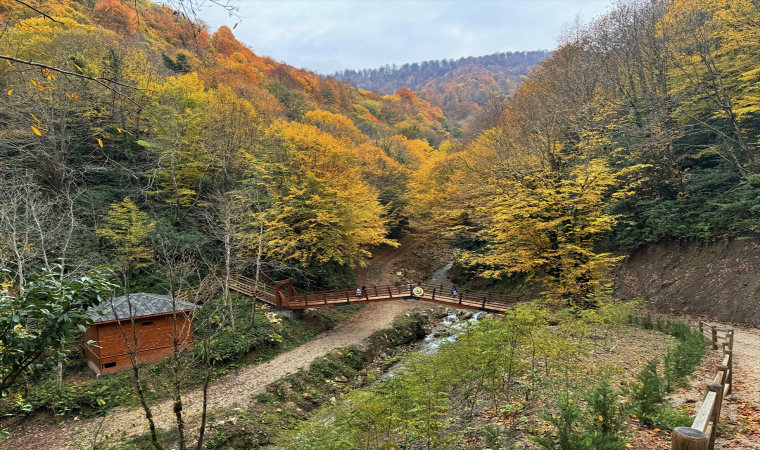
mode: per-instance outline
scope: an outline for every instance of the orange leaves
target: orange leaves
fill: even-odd
[[[47,89],[34,79],[31,79],[30,81],[32,85],[33,85],[41,92],[45,92],[45,90]]]
[[[42,121],[35,116],[34,114],[30,113],[28,114],[37,122],[41,124],[42,124]]]

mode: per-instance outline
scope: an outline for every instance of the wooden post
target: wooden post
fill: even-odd
[[[348,290],[346,290],[346,296],[347,302],[350,306],[350,294]]]
[[[726,333],[728,333],[728,338],[729,350],[733,350],[734,334],[734,330],[730,330]]]
[[[432,299],[433,301],[435,300],[436,290],[438,288],[433,288],[432,297],[431,301]]]
[[[374,285],[375,297],[378,297],[379,296],[378,292],[377,285]]]
[[[727,379],[728,371],[728,367],[725,365],[720,364],[716,364],[717,371],[722,374],[721,375],[721,383],[723,390],[727,394],[725,390],[725,386],[727,385],[728,377]]]
[[[487,297],[487,296],[484,295],[484,297],[482,303],[481,309],[485,309],[485,305]]]
[[[699,329],[700,333],[703,333],[703,326],[704,322],[700,320],[698,324],[699,325]]]
[[[712,346],[713,350],[717,350],[718,349],[717,342],[717,327],[714,325],[712,325],[711,328],[712,342]]]
[[[388,288],[389,298],[393,298],[392,290],[390,286]]]
[[[709,441],[709,437],[700,431],[687,427],[676,427],[672,433],[672,439],[671,450],[708,450]]]
[[[728,386],[727,394],[731,394],[732,392],[733,367],[733,353],[732,349],[724,352],[729,356],[727,366],[727,372],[728,374],[726,382]]]
[[[279,307],[281,306],[281,298],[280,300],[281,287],[280,283],[276,283],[275,286],[275,294],[276,306]]]
[[[459,298],[459,302],[458,302],[461,306],[462,302],[462,295],[463,295],[460,291]]]
[[[712,426],[709,438],[709,449],[713,449],[716,437],[717,430],[720,419],[721,409],[723,397],[723,386],[713,382],[707,382],[707,388],[708,392],[716,392],[716,398],[711,417],[712,421]]]

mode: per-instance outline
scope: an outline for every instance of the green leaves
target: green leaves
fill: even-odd
[[[89,320],[86,316],[87,309],[100,303],[111,294],[117,285],[110,281],[110,270],[105,267],[94,268],[87,276],[73,281],[62,281],[63,265],[54,265],[52,269],[35,275],[18,296],[9,295],[8,291],[3,291],[0,302],[0,391],[5,392],[18,381],[21,375],[40,371],[48,367],[62,355],[63,350],[50,348],[71,330],[83,330]]]

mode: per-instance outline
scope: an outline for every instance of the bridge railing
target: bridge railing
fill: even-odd
[[[716,435],[724,397],[732,392],[733,370],[733,352],[734,330],[730,329],[718,329],[715,325],[711,325],[708,329],[705,323],[700,321],[699,328],[703,335],[709,329],[709,335],[712,340],[713,349],[723,348],[723,359],[720,364],[715,365],[717,370],[713,380],[706,383],[706,388],[701,406],[695,417],[691,427],[677,427],[672,433],[672,450],[714,450]],[[723,333],[722,339],[718,341],[718,332]]]
[[[290,296],[287,302],[289,307],[293,309],[299,309],[332,306],[340,304],[366,303],[371,302],[405,298],[415,298],[421,300],[463,308],[497,312],[506,312],[513,304],[522,300],[520,297],[496,294],[471,290],[462,290],[453,295],[450,286],[421,283],[419,284],[393,285],[375,285],[367,286],[363,295],[357,295],[356,289],[302,293]],[[418,295],[414,291],[415,286],[423,289],[423,293]]]

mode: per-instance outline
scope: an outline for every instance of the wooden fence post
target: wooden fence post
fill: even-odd
[[[716,437],[717,428],[719,423],[723,398],[723,386],[713,382],[707,382],[707,392],[715,392],[716,396],[711,418],[713,422],[709,439],[709,450],[713,449]]]
[[[438,288],[433,288],[432,299],[433,300],[435,300],[436,290]]]
[[[728,368],[726,365],[720,364],[716,364],[717,371],[722,374],[721,375],[721,383],[724,394],[727,395],[726,387],[728,383]]]
[[[700,320],[698,324],[699,325],[699,329],[700,333],[703,333],[703,326],[704,322]]]
[[[734,330],[730,330],[726,333],[728,333],[728,338],[729,350],[733,350],[734,334]]]
[[[705,434],[695,429],[687,427],[676,427],[672,433],[672,441],[671,450],[708,450],[709,441],[709,437]]]
[[[731,394],[732,392],[733,367],[733,353],[732,349],[724,352],[729,356],[727,366],[728,372],[728,376],[726,382],[728,385],[728,389],[727,394]]]
[[[711,326],[712,346],[713,350],[717,350],[718,349],[717,342],[717,327],[714,325]]]

